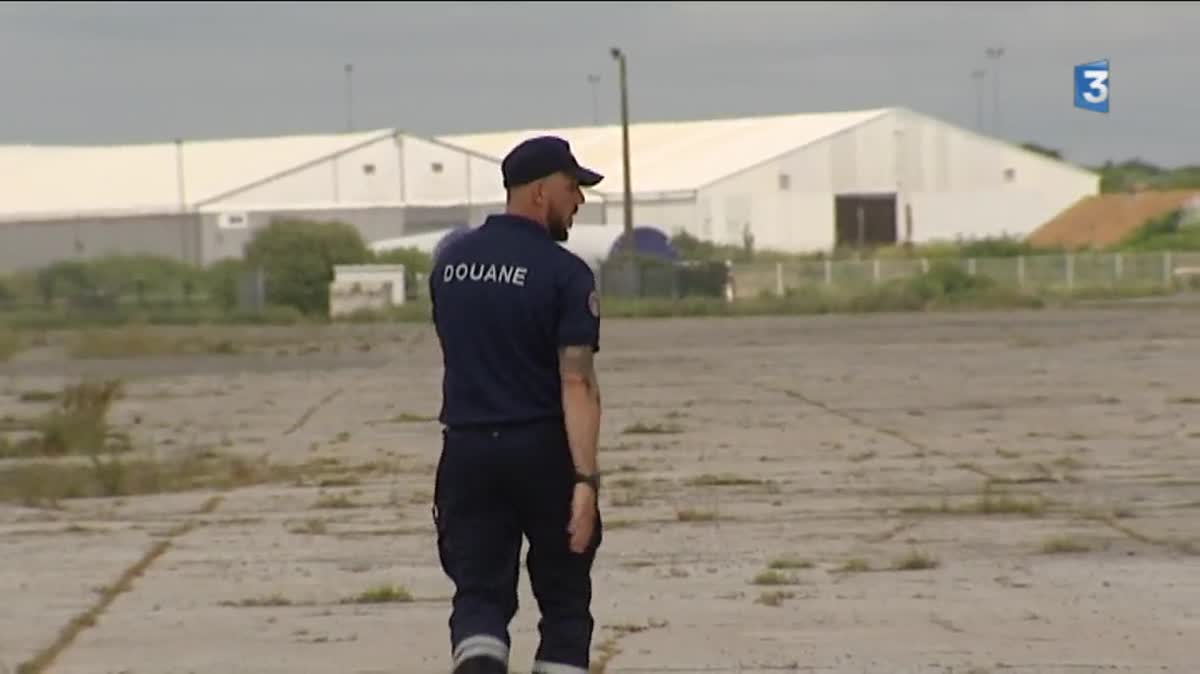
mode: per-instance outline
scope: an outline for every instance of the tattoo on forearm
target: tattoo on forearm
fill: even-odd
[[[569,374],[577,377],[583,381],[589,389],[597,389],[596,375],[594,367],[594,352],[592,348],[587,346],[566,346],[559,350],[560,371],[565,375]]]

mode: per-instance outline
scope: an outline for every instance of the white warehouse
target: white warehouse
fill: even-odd
[[[252,232],[279,217],[334,219],[354,224],[368,243],[401,235],[475,223],[504,204],[505,196],[497,159],[391,128],[354,133],[151,143],[111,146],[0,145],[0,274],[69,259],[85,259],[114,254],[156,254],[203,266],[226,257],[239,257]]]
[[[789,115],[707,121],[635,123],[630,126],[631,184],[634,201],[634,225],[658,227],[671,233],[685,231],[701,239],[741,245],[750,234],[756,248],[798,252],[828,250],[839,245],[882,244],[1007,235],[1023,237],[1080,199],[1099,192],[1099,175],[900,107],[849,112]],[[604,201],[603,223],[623,222],[622,142],[619,125],[440,136],[440,141],[498,159],[520,140],[531,135],[552,134],[567,138],[582,163],[605,174],[606,180],[595,188]]]
[[[606,180],[590,191],[577,222],[620,226],[623,218],[621,127],[538,129],[421,138],[393,128],[347,133],[104,146],[0,145],[0,274],[60,260],[137,253],[164,255],[200,265],[239,255],[252,232],[277,217],[336,219],[354,224],[368,243],[477,224],[505,203],[499,162],[510,149],[529,136],[548,133],[568,138],[581,161],[605,174]],[[1099,175],[899,107],[850,112],[785,115],[723,120],[636,123],[631,126],[631,172],[635,225],[739,246],[751,235],[756,248],[806,252],[846,245],[1029,234],[1080,199],[1099,193]]]

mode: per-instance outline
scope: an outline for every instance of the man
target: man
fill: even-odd
[[[599,348],[599,309],[593,274],[585,263],[556,242],[566,240],[575,214],[584,200],[580,187],[598,184],[602,176],[579,165],[565,140],[542,136],[522,142],[507,155],[500,166],[508,197],[506,211],[445,247],[429,276],[433,316],[443,355],[443,447],[436,474],[434,513],[441,565],[456,587],[449,621],[454,674],[508,674],[509,624],[516,613],[521,535],[529,539],[527,567],[541,616],[533,674],[587,674],[593,627],[590,572],[602,534],[597,502],[598,472],[596,456],[601,406],[593,355]]]

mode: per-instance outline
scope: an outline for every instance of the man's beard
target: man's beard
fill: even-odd
[[[568,240],[569,234],[569,230],[568,223],[570,216],[565,217],[557,213],[551,212],[547,222],[547,227],[552,239],[557,242],[563,242]]]

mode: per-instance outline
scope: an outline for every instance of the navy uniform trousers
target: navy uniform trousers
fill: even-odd
[[[590,572],[602,535],[598,514],[593,539],[583,555],[570,551],[568,530],[575,471],[562,418],[527,424],[445,429],[436,478],[433,513],[442,568],[455,585],[450,622],[452,656],[458,672],[506,672],[510,642],[508,627],[518,608],[517,594],[522,534],[530,541],[526,562],[533,593],[541,614],[538,627],[541,638],[533,669],[534,674],[587,674],[594,622],[590,610],[592,592]]]

